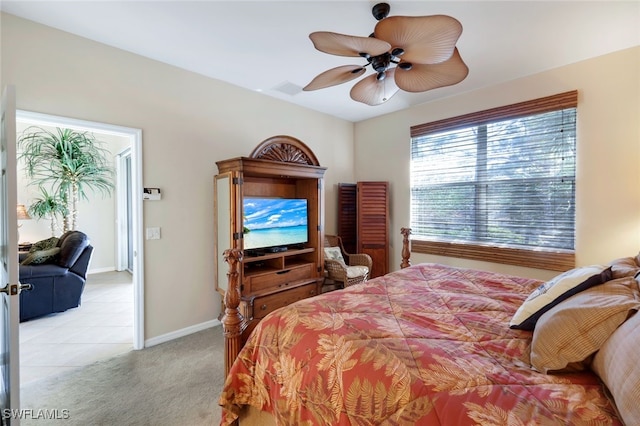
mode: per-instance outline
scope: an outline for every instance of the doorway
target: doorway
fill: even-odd
[[[15,115],[19,127],[34,125],[39,126],[58,127],[90,132],[94,134],[97,140],[106,140],[108,147],[114,155],[114,165],[116,169],[115,212],[116,219],[111,229],[113,242],[113,266],[103,265],[95,269],[90,264],[90,272],[114,272],[127,270],[131,273],[133,306],[133,328],[132,345],[135,350],[144,348],[144,292],[142,221],[142,131],[138,129],[82,120],[18,110]],[[106,228],[102,222],[98,227]]]

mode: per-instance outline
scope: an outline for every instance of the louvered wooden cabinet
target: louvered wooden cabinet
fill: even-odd
[[[342,183],[338,185],[338,233],[342,238],[346,250],[351,253],[367,253],[372,257],[373,267],[370,276],[372,278],[389,273],[389,182],[377,181],[362,181],[355,184]]]
[[[356,253],[357,241],[357,213],[356,209],[357,203],[357,185],[350,183],[340,183],[338,186],[338,220],[337,233],[341,238],[346,251],[350,253]]]

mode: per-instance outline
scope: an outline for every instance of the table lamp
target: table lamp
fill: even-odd
[[[27,210],[24,204],[18,204],[17,207],[17,219],[20,220],[30,220],[31,218],[27,211]],[[19,228],[23,225],[19,223],[18,228],[18,241],[20,241]]]

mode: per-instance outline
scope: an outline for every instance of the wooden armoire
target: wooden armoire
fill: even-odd
[[[228,289],[229,271],[224,259],[225,249],[243,250],[239,280],[239,309],[242,316],[243,339],[247,337],[256,324],[265,316],[274,310],[299,300],[319,294],[323,280],[324,204],[324,188],[323,181],[326,168],[320,166],[313,152],[301,141],[290,136],[280,135],[265,140],[256,147],[249,157],[238,157],[216,162],[218,173],[214,178],[214,217],[216,233],[216,289],[224,297]],[[245,197],[289,198],[306,199],[308,207],[307,242],[273,251],[258,252],[251,254],[245,248],[245,231],[243,223],[243,206]]]
[[[372,257],[373,265],[370,278],[384,275],[389,272],[389,183],[381,181],[362,181],[355,183],[342,183],[338,185],[338,233],[342,238],[345,249],[350,253],[367,253]]]

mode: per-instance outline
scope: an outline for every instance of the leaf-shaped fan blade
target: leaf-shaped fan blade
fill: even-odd
[[[395,76],[395,81],[400,89],[410,92],[422,92],[441,87],[453,85],[458,83],[465,79],[468,74],[468,67],[463,61],[456,47],[453,54],[449,60],[438,64],[414,64],[410,70],[397,69]]]
[[[374,33],[376,38],[388,42],[393,48],[400,47],[405,51],[401,58],[405,61],[415,64],[433,64],[442,62],[450,58],[456,43],[462,32],[462,24],[454,18],[444,15],[434,15],[417,17],[397,16],[389,17],[382,20],[376,25]]]
[[[366,53],[373,57],[389,51],[390,47],[389,43],[372,37],[362,37],[345,35],[331,32],[314,32],[309,35],[316,49],[323,52],[340,56],[359,57],[361,53]]]
[[[398,92],[399,89],[394,80],[395,69],[386,70],[386,78],[381,81],[377,80],[377,74],[373,74],[363,79],[354,85],[350,92],[350,96],[354,100],[373,106],[381,104],[385,102]]]
[[[366,71],[364,67],[356,65],[345,65],[347,66],[342,66],[331,69],[324,72],[315,77],[308,85],[303,88],[304,91],[311,91],[333,86],[352,80],[360,76]]]

